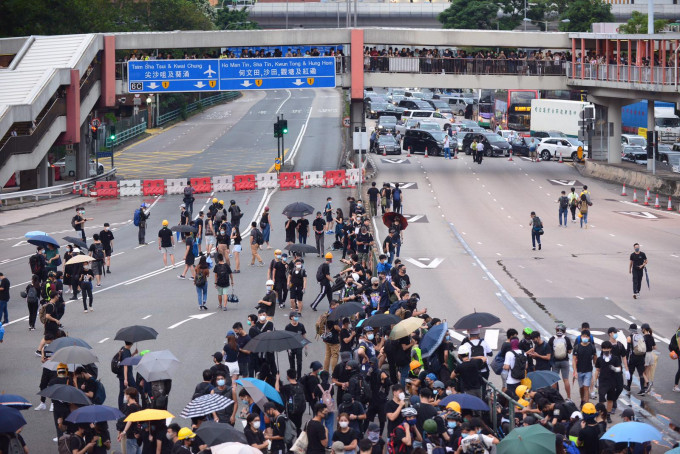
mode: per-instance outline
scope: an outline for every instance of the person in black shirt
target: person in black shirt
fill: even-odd
[[[322,337],[322,339],[325,344],[325,352],[324,365],[323,369],[327,371],[331,370],[337,365],[340,348],[340,341],[339,337],[340,331],[337,321],[327,320],[326,325],[326,332]],[[338,307],[339,303],[333,299],[330,304],[329,313]]]
[[[325,231],[325,227],[326,223],[322,217],[322,213],[320,211],[316,213],[316,217],[312,224],[313,229],[315,234],[316,247],[317,251],[317,257],[321,257],[325,250],[324,237]]]
[[[481,359],[470,359],[471,349],[471,345],[467,343],[460,346],[458,352],[458,356],[463,362],[458,364],[454,370],[455,377],[458,378],[459,382],[464,393],[476,396],[482,398],[482,379],[481,370],[485,368],[485,361]]]
[[[246,421],[248,423],[244,429],[247,444],[255,448],[260,450],[265,454],[267,453],[267,448],[269,444],[267,440],[265,440],[264,434],[259,430],[261,422],[259,414],[253,413],[248,414]]]
[[[601,355],[597,359],[595,363],[596,371],[594,377],[594,381],[598,383],[599,399],[600,404],[606,401],[607,409],[607,422],[612,423],[611,418],[608,414],[612,412],[613,404],[618,398],[622,391],[622,373],[623,369],[620,357],[612,354],[612,343],[609,341],[604,341],[601,346]]]
[[[147,224],[147,220],[150,216],[150,212],[147,210],[148,206],[146,203],[142,203],[139,209],[138,241],[139,245],[146,245],[145,237]],[[106,227],[109,224],[105,224]]]
[[[532,351],[527,354],[534,359],[535,371],[544,370],[550,370],[551,366],[550,362],[552,354],[549,344],[543,339],[538,331],[533,331],[531,335],[534,347]]]
[[[124,398],[125,392],[128,387],[135,388],[135,382],[133,372],[133,366],[119,366],[119,371],[117,375],[119,382],[119,387],[118,406],[121,411],[123,411],[124,405]],[[125,342],[125,346],[120,349],[119,354],[119,363],[126,359],[137,354],[137,351],[131,352],[133,344],[132,342]]]
[[[191,271],[192,278],[194,278],[196,271],[194,266],[196,257],[194,254],[193,248],[195,240],[194,233],[188,233],[184,242],[186,247],[184,255],[185,266],[182,273],[177,277],[181,279],[185,279],[187,271]]]
[[[297,230],[298,238],[298,242],[301,244],[307,244],[307,239],[309,235],[309,229],[310,223],[308,219],[307,220],[304,216],[299,219],[295,225]]]
[[[351,326],[349,317],[342,320],[342,327],[340,333],[340,352],[352,352],[354,349],[354,345],[356,342],[356,332]]]
[[[367,192],[369,197],[370,211],[370,215],[374,217],[377,216],[377,206],[379,194],[380,191],[376,188],[376,182],[372,182],[371,186]]]
[[[163,220],[161,229],[158,233],[158,247],[159,251],[163,250],[163,258],[164,266],[167,267],[167,256],[169,253],[171,261],[173,268],[175,264],[174,251],[173,253],[174,243],[174,237],[171,230],[168,227],[168,223],[169,224],[167,220]]]
[[[296,227],[297,223],[288,215],[284,228],[285,232],[285,240],[288,245],[295,243],[295,237]]]
[[[327,406],[323,403],[317,403],[314,407],[314,417],[309,421],[306,429],[308,440],[308,445],[306,454],[326,454],[326,448],[329,443],[328,431],[322,421],[326,418],[328,411]]]
[[[329,252],[325,254],[325,262],[320,265],[316,274],[316,281],[320,284],[321,288],[319,293],[310,306],[314,312],[324,296],[326,296],[330,305],[332,298],[332,289],[333,279],[330,273],[330,264],[332,263],[333,255]]]
[[[640,251],[640,245],[637,243],[634,244],[634,252],[630,254],[629,270],[629,274],[632,274],[633,284],[633,298],[637,299],[639,297],[645,266],[647,265],[648,261],[645,253]]]
[[[106,259],[105,260],[106,268],[107,268],[106,272],[109,273],[110,271],[110,262],[113,249],[113,242],[115,238],[110,228],[110,223],[104,223],[104,229],[99,232],[99,237],[103,247]],[[142,224],[142,222],[140,218],[140,229]],[[142,242],[139,244],[146,244]],[[143,222],[146,224],[146,221]]]
[[[390,401],[386,402],[384,407],[387,421],[387,435],[391,434],[397,426],[403,422],[403,418],[401,412],[405,405],[405,396],[404,389],[399,383],[391,386],[391,394],[392,398]]]
[[[340,413],[338,417],[337,428],[334,432],[332,437],[332,441],[339,441],[343,443],[346,450],[347,449],[356,450],[359,438],[359,433],[354,428],[350,427],[349,415],[346,413]]]
[[[243,216],[243,214],[240,208],[236,203],[234,199],[230,201],[230,206],[227,210],[231,216],[230,222],[231,220],[232,227],[236,227],[240,229],[240,221]]]
[[[302,372],[302,347],[297,349],[292,349],[288,350],[289,363],[292,370],[297,371],[296,376],[298,380],[301,378]],[[299,322],[300,316],[299,312],[291,312],[289,316],[290,322],[284,329],[290,332],[299,333],[304,339],[306,334],[306,330],[303,324]]]
[[[301,313],[302,309],[302,301],[304,293],[306,289],[307,281],[307,274],[303,267],[303,262],[301,258],[297,258],[294,263],[292,268],[288,274],[288,280],[287,284],[290,291],[291,310]]]
[[[589,390],[592,378],[593,365],[597,359],[596,350],[594,346],[590,341],[590,331],[584,330],[580,337],[580,343],[575,345],[572,357],[574,374],[574,378],[578,377],[578,382],[581,400],[582,403],[587,403],[589,400]]]
[[[275,404],[268,402],[264,404],[263,411],[270,421],[270,426],[272,430],[271,435],[265,434],[264,437],[271,442],[270,448],[269,450],[270,454],[284,454],[288,451],[284,438],[286,429],[286,425],[288,422],[287,418],[278,411]]]

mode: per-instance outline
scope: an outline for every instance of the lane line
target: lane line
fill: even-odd
[[[145,320],[151,317],[153,315],[148,315],[144,317],[143,316],[142,320]]]
[[[30,281],[26,281],[28,282],[19,283],[21,284],[16,284],[12,286],[10,286],[10,289],[13,288],[20,286],[26,285],[32,282]]]
[[[289,156],[284,158],[284,164],[289,161],[291,165],[294,165],[294,159],[296,155],[299,150],[301,143],[307,128],[308,123],[311,117],[313,102],[309,109],[308,115],[296,139],[296,141],[291,149],[292,150]]]
[[[102,340],[98,341],[99,344],[103,343],[108,340],[109,340],[109,337],[105,337],[107,338],[103,338]]]

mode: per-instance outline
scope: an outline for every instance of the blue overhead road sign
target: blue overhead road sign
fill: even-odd
[[[239,90],[335,87],[335,57],[292,57],[287,58],[229,59],[128,61],[128,88],[130,93],[141,93],[186,92]]]

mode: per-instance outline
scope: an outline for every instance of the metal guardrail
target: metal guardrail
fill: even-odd
[[[393,73],[444,74],[477,75],[512,75],[535,76],[564,76],[566,72],[566,61],[519,59],[505,59],[467,58],[455,57],[447,58],[429,57],[365,56],[364,61],[364,67],[366,72]]]
[[[184,111],[188,114],[200,108],[208,107],[222,101],[226,101],[236,99],[241,96],[241,92],[235,92],[229,91],[205,98],[187,105]],[[159,115],[157,119],[156,125],[159,126],[180,117],[182,109],[177,109],[172,111]]]
[[[567,69],[567,77],[582,80],[595,80],[602,81],[660,85],[678,85],[678,69],[674,66],[669,66],[663,67],[657,66],[653,67],[629,65],[577,63],[574,65],[568,62]]]
[[[40,198],[45,198],[50,199],[56,196],[60,196],[72,193],[74,186],[85,185],[102,179],[106,179],[115,174],[117,169],[114,168],[109,171],[86,179],[54,186],[24,191],[20,191],[11,193],[4,193],[0,194],[0,200],[4,206],[8,200],[18,199],[19,203],[23,203],[24,199],[28,199],[32,198],[36,201],[40,200]]]
[[[142,134],[146,131],[147,127],[146,120],[139,124],[131,128],[127,129],[121,131],[116,133],[116,138],[113,140],[106,136],[105,145],[107,148],[111,147],[115,147],[133,138]]]

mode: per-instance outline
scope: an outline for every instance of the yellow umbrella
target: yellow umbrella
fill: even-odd
[[[132,413],[123,421],[128,422],[141,422],[148,421],[161,420],[175,417],[167,411],[163,410],[151,409],[146,409],[136,412]]]
[[[95,260],[94,258],[88,255],[80,254],[79,254],[69,259],[66,263],[65,261],[65,265],[69,265],[86,262],[91,262]]]
[[[395,325],[390,334],[390,339],[398,339],[407,336],[422,326],[424,321],[421,317],[410,317],[401,321],[396,325]]]

